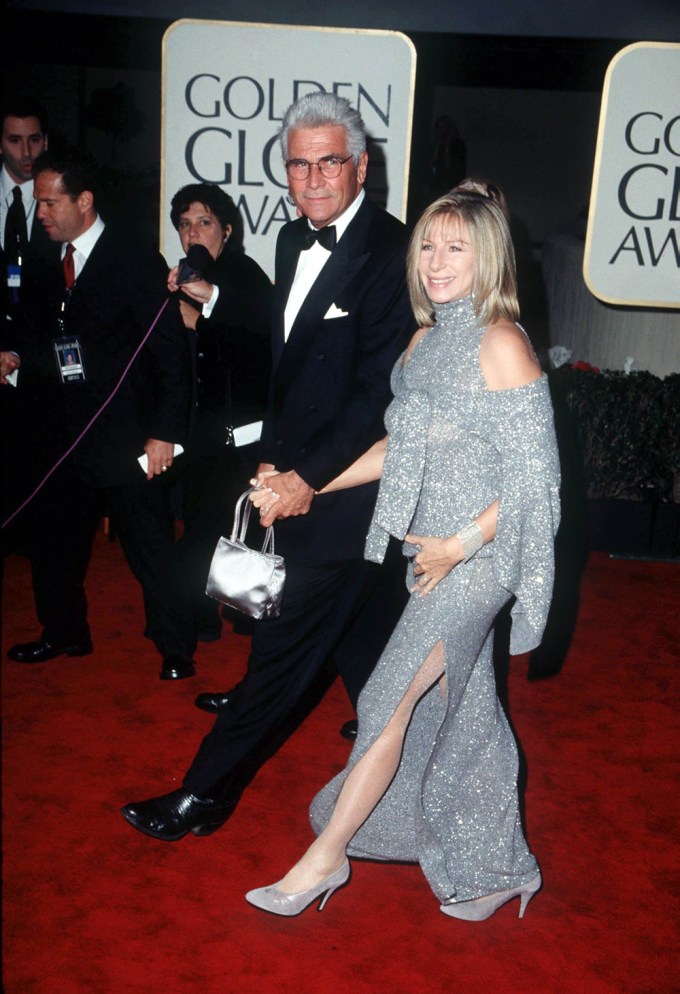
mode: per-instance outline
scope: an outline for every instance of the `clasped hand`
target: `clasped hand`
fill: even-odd
[[[250,481],[255,490],[249,494],[249,500],[260,510],[261,524],[268,528],[276,519],[308,514],[315,492],[294,470],[280,474],[271,464],[260,464],[254,478]]]
[[[456,565],[464,560],[464,552],[458,537],[441,538],[408,534],[404,537],[406,542],[419,546],[420,550],[414,558],[414,572],[417,578],[415,585],[411,588],[411,592],[416,592],[423,596],[431,592],[443,578],[447,576]]]

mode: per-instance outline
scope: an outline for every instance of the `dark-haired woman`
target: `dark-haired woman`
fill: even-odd
[[[186,254],[193,245],[202,245],[211,257],[197,279],[178,285],[179,266],[169,271],[168,286],[171,291],[181,290],[180,307],[185,326],[192,332],[196,373],[195,420],[186,454],[179,463],[183,492],[184,536],[177,548],[184,594],[192,603],[199,640],[218,638],[221,625],[216,604],[205,595],[207,573],[216,542],[230,527],[236,497],[248,487],[248,481],[258,464],[257,445],[268,386],[270,365],[270,320],[273,286],[262,268],[243,252],[243,220],[231,197],[218,186],[193,183],[179,190],[171,201],[171,219]]]

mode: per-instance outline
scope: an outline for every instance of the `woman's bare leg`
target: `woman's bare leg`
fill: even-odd
[[[432,649],[381,734],[357,763],[348,776],[340,792],[329,823],[303,856],[277,885],[278,889],[286,893],[297,893],[315,886],[341,866],[350,840],[374,809],[389,786],[399,767],[405,736],[414,708],[421,697],[444,673],[444,646],[440,640]]]

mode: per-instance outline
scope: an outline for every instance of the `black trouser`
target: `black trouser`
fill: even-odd
[[[179,655],[190,657],[195,647],[195,636],[192,618],[175,596],[172,569],[174,558],[174,521],[163,490],[164,482],[160,477],[148,482],[140,473],[140,479],[131,484],[106,489],[103,494],[115,522],[119,539],[129,565],[142,587],[146,617],[146,633],[153,641],[161,656]]]
[[[67,463],[59,470],[17,520],[16,547],[30,558],[37,614],[46,640],[58,643],[80,642],[90,638],[84,583],[97,525],[104,510],[113,517],[126,560],[142,586],[148,633],[162,656],[191,654],[193,631],[189,620],[177,606],[171,590],[170,566],[174,543],[174,528],[163,490],[164,482],[159,478],[147,482],[142,473],[128,484],[114,487],[92,487],[83,481]]]
[[[69,467],[57,471],[44,488],[16,519],[19,551],[29,557],[37,617],[43,629],[43,638],[56,644],[67,644],[87,641],[90,637],[84,581],[91,555],[92,546],[101,513],[98,495],[84,486]]]
[[[272,732],[284,723],[325,663],[330,658],[377,578],[378,568],[362,559],[324,564],[288,563],[282,608],[280,618],[256,622],[251,654],[246,675],[230,693],[228,703],[218,714],[213,729],[203,740],[184,780],[185,787],[196,796],[216,796],[229,790],[230,778],[238,773],[242,763],[253,758]]]

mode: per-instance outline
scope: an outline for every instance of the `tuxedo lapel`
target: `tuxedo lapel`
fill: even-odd
[[[276,277],[274,291],[274,322],[272,330],[273,354],[273,368],[276,369],[284,349],[285,341],[284,315],[287,302],[294,278],[300,253],[301,240],[301,233],[307,225],[306,219],[302,218],[291,223],[282,234],[276,264]]]
[[[274,356],[275,366],[274,383],[278,388],[291,382],[301,364],[300,360],[307,354],[315,334],[324,320],[325,315],[336,299],[352,281],[370,257],[370,253],[365,252],[366,236],[372,214],[368,202],[364,201],[359,211],[336,246],[307,295],[293,324],[287,341]],[[294,275],[299,252],[295,252],[285,296],[281,302],[284,310]],[[282,328],[277,342],[283,343]]]

